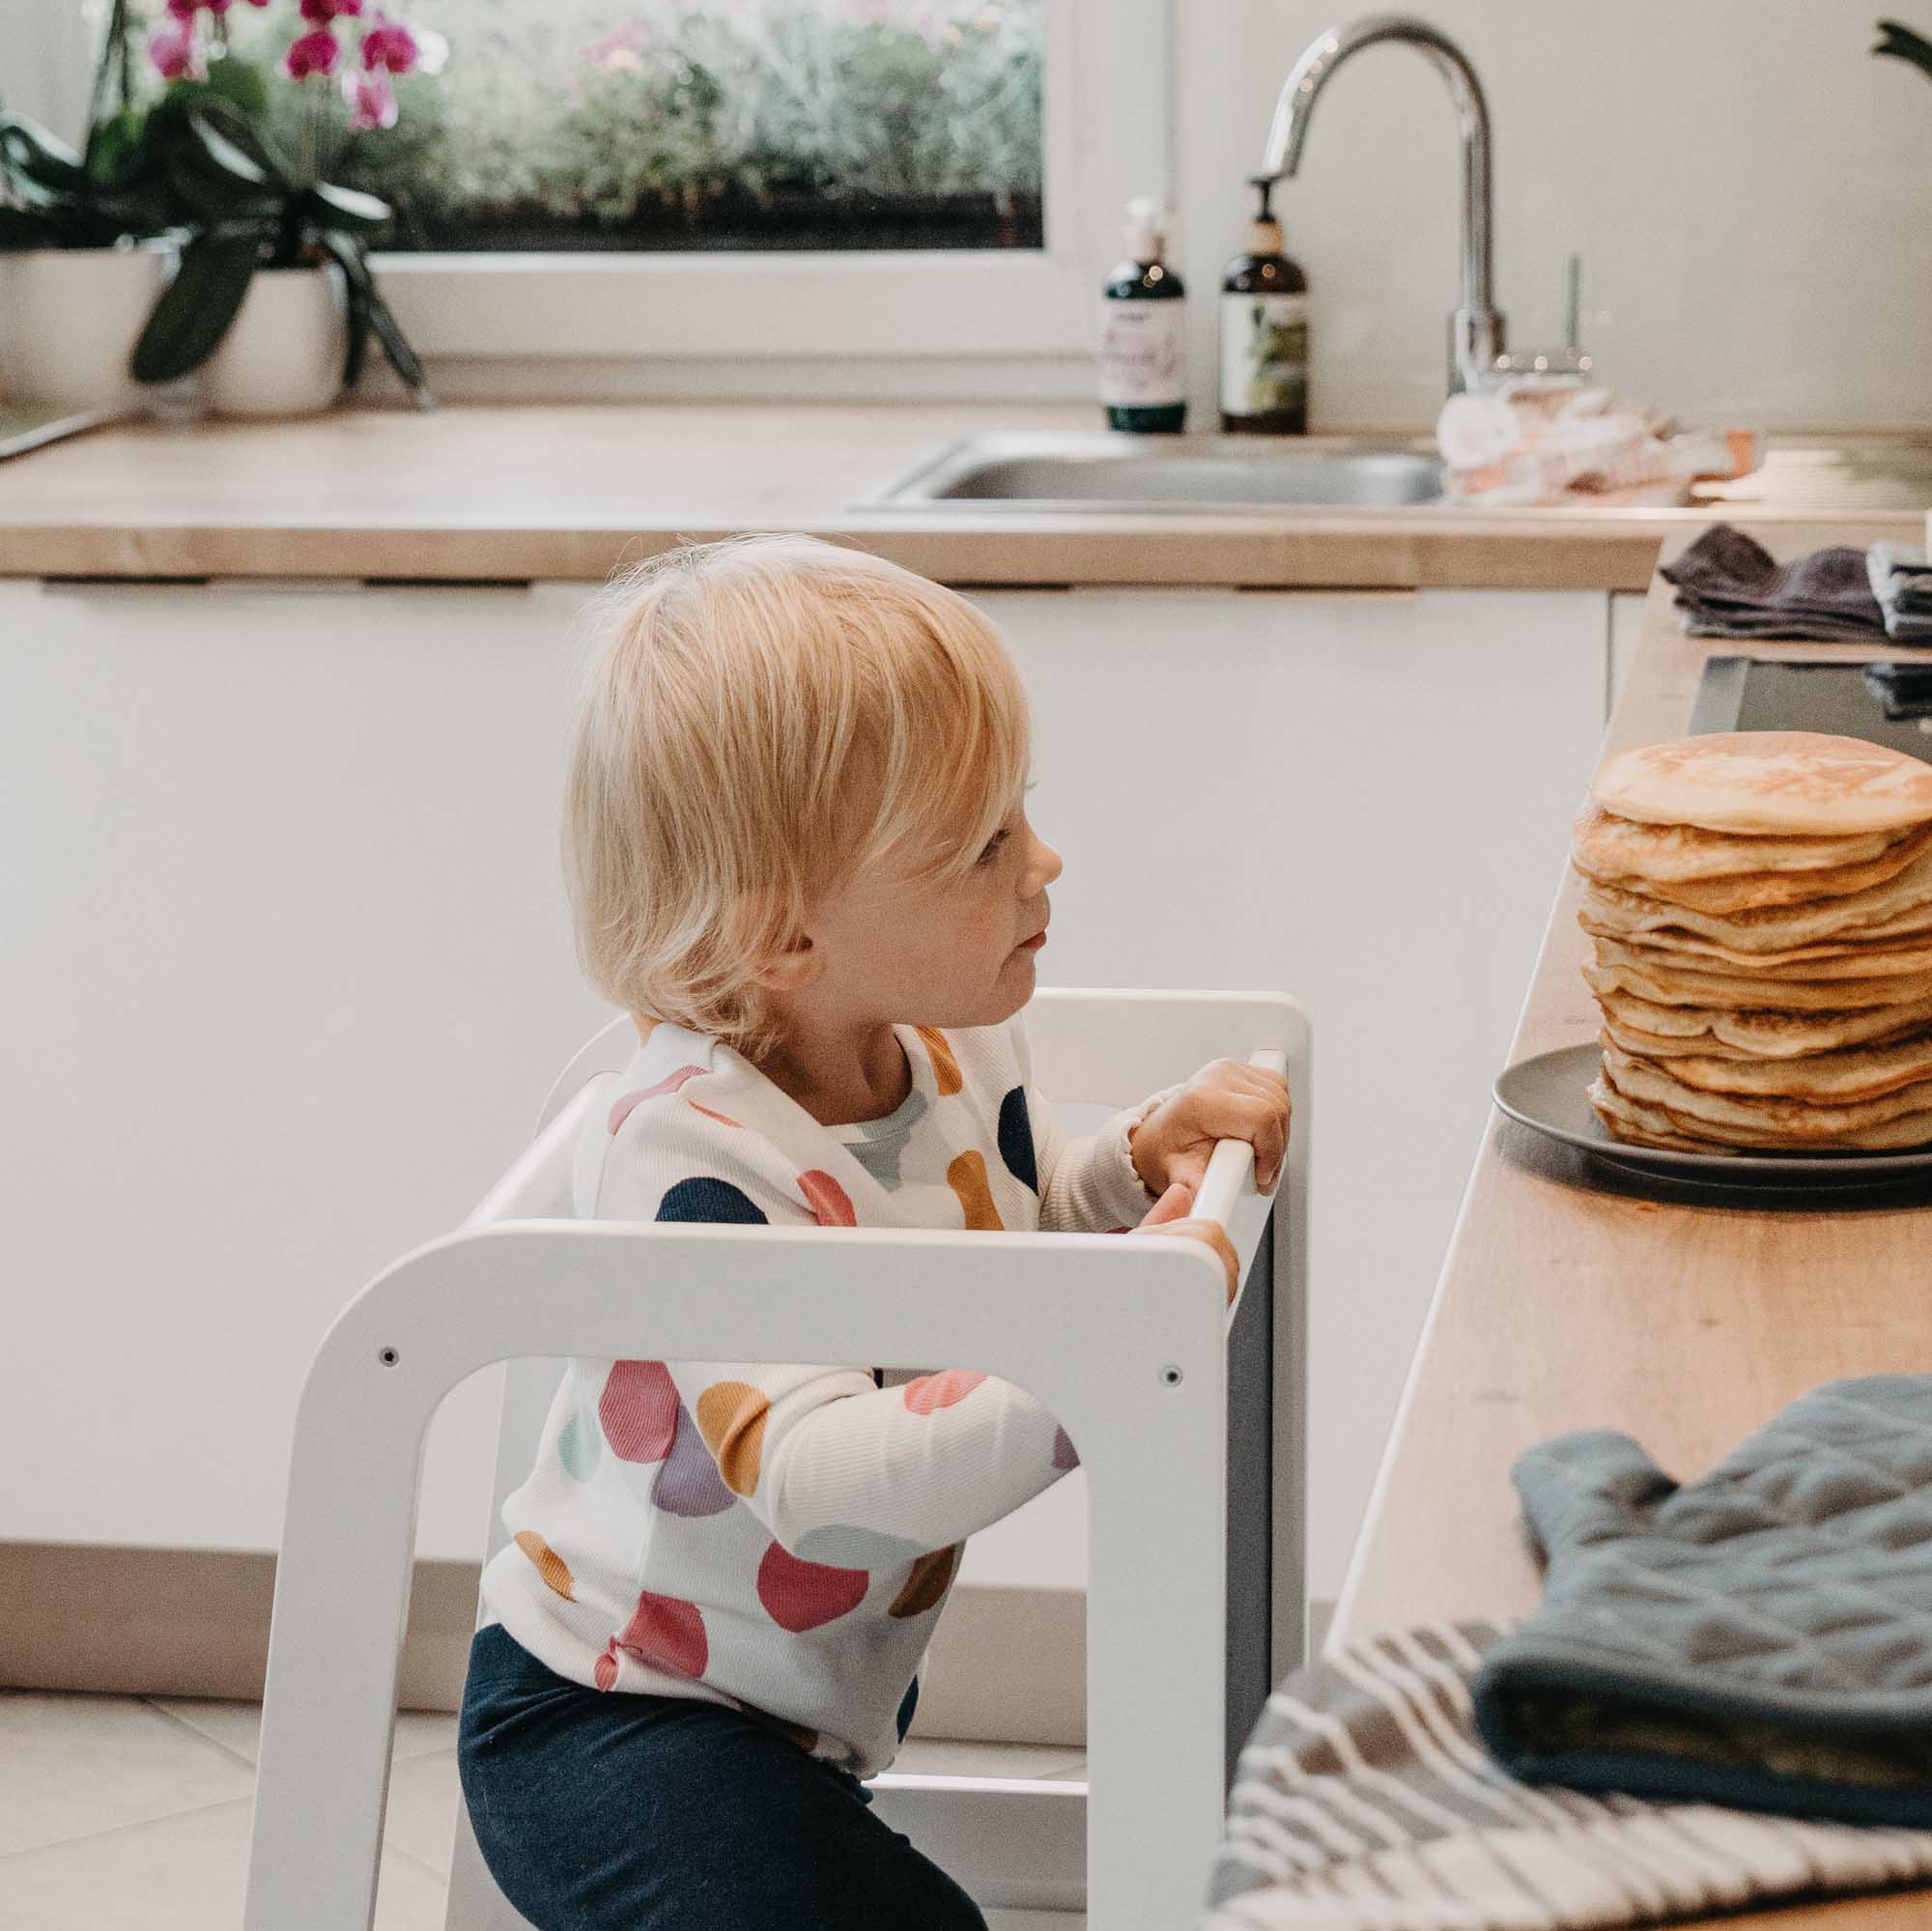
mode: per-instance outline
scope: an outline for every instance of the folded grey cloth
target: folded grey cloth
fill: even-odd
[[[1521,1779],[1881,1825],[1932,1827],[1932,1375],[1841,1380],[1811,1391],[1745,1441],[1703,1480],[1680,1488],[1627,1434],[1595,1430],[1557,1438],[1524,1454],[1513,1471],[1528,1526],[1548,1556],[1545,1602],[1521,1628],[1489,1652],[1473,1689],[1481,1737],[1506,1770]]]
[[[1435,1624],[1336,1646],[1276,1690],[1239,1758],[1222,1848],[1213,1870],[1205,1931],[1560,1931],[1658,1924],[1765,1903],[1932,1880],[1932,1833],[1808,1822],[1697,1803],[1662,1803],[1528,1785],[1506,1775],[1472,1737],[1469,1679],[1513,1626],[1467,1622]]]
[[[1698,636],[1776,637],[1859,640],[1886,636],[1883,610],[1873,592],[1864,551],[1847,546],[1828,547],[1780,566],[1756,541],[1731,525],[1720,523],[1706,531],[1660,572],[1675,588],[1686,633]]]
[[[1880,540],[1866,552],[1869,583],[1881,607],[1889,637],[1901,641],[1932,641],[1932,564],[1923,549]]]

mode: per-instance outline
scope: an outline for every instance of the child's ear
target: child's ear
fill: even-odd
[[[793,938],[782,952],[758,967],[753,974],[754,980],[762,990],[782,993],[794,993],[805,989],[822,974],[825,957],[807,934],[800,933]]]

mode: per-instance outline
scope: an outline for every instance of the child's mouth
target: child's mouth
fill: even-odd
[[[1022,943],[1015,950],[1037,951],[1044,945],[1047,933],[1043,929]]]

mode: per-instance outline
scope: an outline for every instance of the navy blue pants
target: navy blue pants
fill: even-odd
[[[484,1860],[503,1893],[539,1931],[986,1931],[980,1913],[953,1881],[869,1811],[870,1795],[855,1777],[810,1757],[773,1726],[733,1709],[697,1700],[590,1690],[555,1673],[494,1623],[473,1636],[459,1725],[458,1763],[464,1797]]]

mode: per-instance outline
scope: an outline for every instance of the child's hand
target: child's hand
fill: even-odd
[[[1177,1181],[1198,1187],[1218,1139],[1248,1140],[1255,1148],[1255,1180],[1258,1189],[1265,1194],[1277,1179],[1289,1136],[1291,1100],[1284,1077],[1229,1058],[1206,1065],[1184,1088],[1153,1111],[1129,1134],[1131,1161],[1149,1192],[1157,1195]]]
[[[1198,1240],[1214,1252],[1223,1264],[1227,1282],[1226,1302],[1231,1306],[1238,1288],[1237,1256],[1222,1228],[1215,1221],[1184,1218],[1193,1201],[1193,1188],[1186,1183],[1177,1182],[1166,1189],[1133,1233],[1147,1232],[1179,1235]]]

